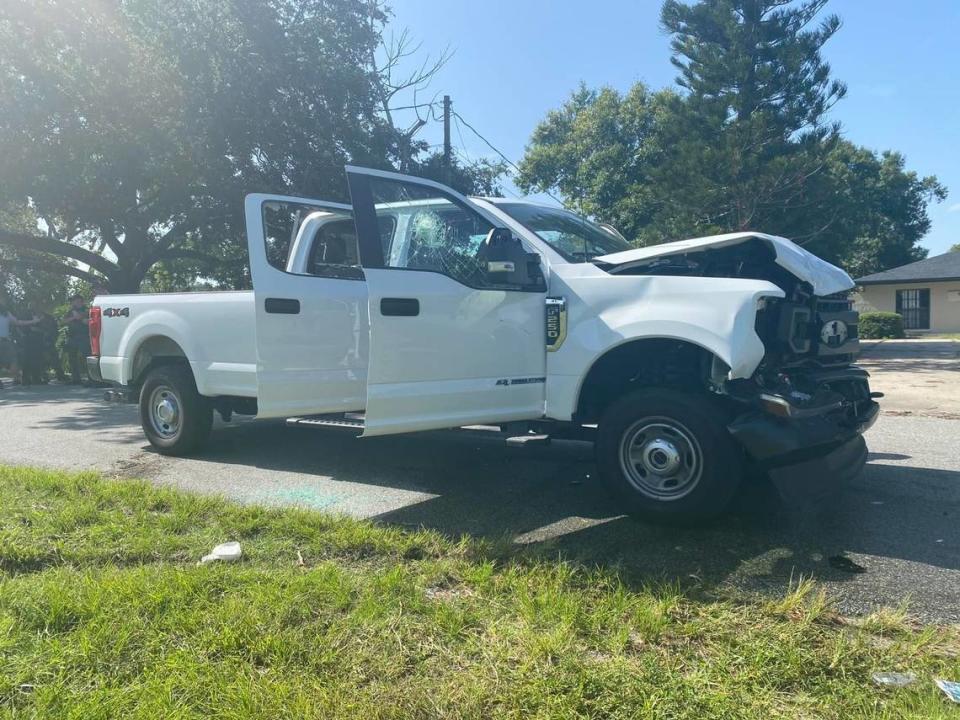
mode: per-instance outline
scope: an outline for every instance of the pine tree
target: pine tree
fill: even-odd
[[[676,0],[665,1],[660,20],[672,37],[672,61],[680,73],[677,82],[688,91],[688,125],[677,128],[677,142],[682,144],[684,136],[713,139],[704,153],[702,143],[694,150],[702,156],[690,165],[707,180],[713,200],[705,210],[709,223],[736,230],[760,227],[773,215],[803,211],[806,182],[822,168],[824,156],[839,135],[839,125],[825,121],[827,112],[847,92],[843,83],[830,79],[830,68],[819,52],[842,25],[837,15],[828,15],[815,27],[811,27],[829,0],[702,0],[690,6]]]

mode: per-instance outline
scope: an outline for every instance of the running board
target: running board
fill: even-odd
[[[558,426],[550,433],[523,432],[519,424],[512,423],[503,427],[490,425],[474,425],[451,429],[486,437],[501,437],[509,447],[533,447],[547,445],[554,439],[566,440],[595,441],[596,426],[572,427]],[[350,429],[362,432],[365,426],[364,414],[359,412],[287,418],[286,422],[287,426]]]
[[[365,424],[362,415],[350,413],[348,414],[319,415],[313,416],[288,418],[285,423],[289,426],[306,427],[326,427],[358,430],[363,431]]]

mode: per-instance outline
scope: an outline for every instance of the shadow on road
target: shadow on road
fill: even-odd
[[[0,392],[0,413],[6,408],[45,408],[63,405],[70,407],[59,414],[51,416],[47,413],[29,425],[35,429],[106,431],[96,437],[99,441],[128,443],[135,438],[142,438],[142,434],[137,427],[137,409],[131,405],[112,405],[102,401],[103,390],[91,387],[57,384],[28,386],[9,386]]]
[[[731,584],[744,591],[782,590],[792,580],[811,576],[841,584],[857,576],[831,566],[830,557],[849,552],[909,561],[954,570],[960,569],[960,555],[956,550],[957,494],[960,472],[871,463],[862,477],[827,502],[787,508],[767,483],[752,484],[743,492],[731,514],[707,526],[691,528],[660,527],[621,516],[597,480],[591,445],[560,441],[549,447],[511,449],[500,440],[463,432],[442,432],[358,440],[348,432],[286,428],[279,425],[252,425],[223,432],[198,460],[253,465],[267,470],[318,474],[342,482],[428,493],[436,497],[379,515],[375,520],[407,527],[431,528],[455,538],[464,534],[519,543],[526,554],[543,559],[562,557],[590,566],[614,567],[630,585],[662,580],[705,589]],[[908,459],[908,455],[875,454],[874,459]]]
[[[191,489],[205,490],[204,478],[211,477],[210,491],[239,496],[238,488],[254,489],[246,498],[257,502],[319,506],[311,500],[334,497],[332,509],[349,509],[393,525],[431,528],[454,538],[465,534],[507,542],[521,556],[547,560],[563,557],[585,565],[615,568],[630,585],[665,580],[700,592],[727,585],[749,591],[781,592],[790,581],[811,575],[858,595],[862,605],[872,602],[897,603],[924,578],[919,592],[941,617],[960,618],[960,583],[953,571],[960,570],[957,524],[960,501],[960,472],[917,467],[918,461],[906,453],[873,453],[864,475],[828,501],[801,507],[784,505],[767,484],[751,485],[740,497],[733,512],[707,527],[665,528],[623,517],[598,483],[591,445],[559,441],[548,447],[507,448],[499,437],[463,432],[437,432],[359,440],[348,431],[289,428],[278,422],[242,422],[218,429],[202,454],[180,461],[150,454],[139,430],[135,406],[104,406],[96,390],[59,387],[10,390],[0,393],[0,420],[5,408],[62,403],[64,412],[40,413],[26,423],[29,428],[76,431],[79,444],[93,432],[95,442],[126,443],[132,451],[127,475],[153,477],[159,467],[171,477],[191,478]],[[867,566],[867,575],[853,575],[831,565],[830,557],[850,553]]]

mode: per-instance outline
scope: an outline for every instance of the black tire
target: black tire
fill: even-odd
[[[596,445],[597,460],[601,478],[627,513],[647,520],[675,524],[688,524],[706,521],[720,515],[729,505],[742,481],[743,461],[741,452],[727,430],[723,414],[710,397],[669,389],[645,388],[630,393],[611,405],[600,420]]]
[[[202,446],[210,435],[213,418],[213,410],[209,400],[198,393],[192,373],[187,365],[177,364],[158,367],[149,372],[141,388],[139,405],[142,428],[149,442],[160,454],[177,456],[189,454]],[[164,402],[164,408],[158,407]]]

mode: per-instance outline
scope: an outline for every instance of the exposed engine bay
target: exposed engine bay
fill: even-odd
[[[764,298],[757,309],[756,330],[765,347],[764,358],[751,378],[712,384],[715,391],[779,417],[796,419],[830,415],[833,421],[854,427],[873,406],[866,372],[852,365],[859,351],[858,314],[853,310],[848,290],[817,297],[812,283],[791,272],[777,253],[787,241],[767,236],[743,234],[734,242],[711,244],[693,241],[685,248],[682,242],[662,246],[667,252],[616,264],[603,261],[618,259],[614,256],[599,259],[597,265],[612,274],[750,279],[769,281],[784,291],[785,298]],[[810,254],[794,246],[800,262]],[[648,253],[658,248],[643,248]]]
[[[618,266],[598,264],[612,274],[728,278],[763,280],[773,283],[784,291],[785,298],[766,298],[758,310],[756,331],[764,342],[767,352],[764,363],[778,368],[809,365],[843,365],[852,362],[859,350],[857,331],[857,315],[846,292],[818,298],[809,283],[797,277],[777,262],[777,254],[772,245],[760,237],[752,237],[736,244],[698,247],[686,252],[658,256]]]

